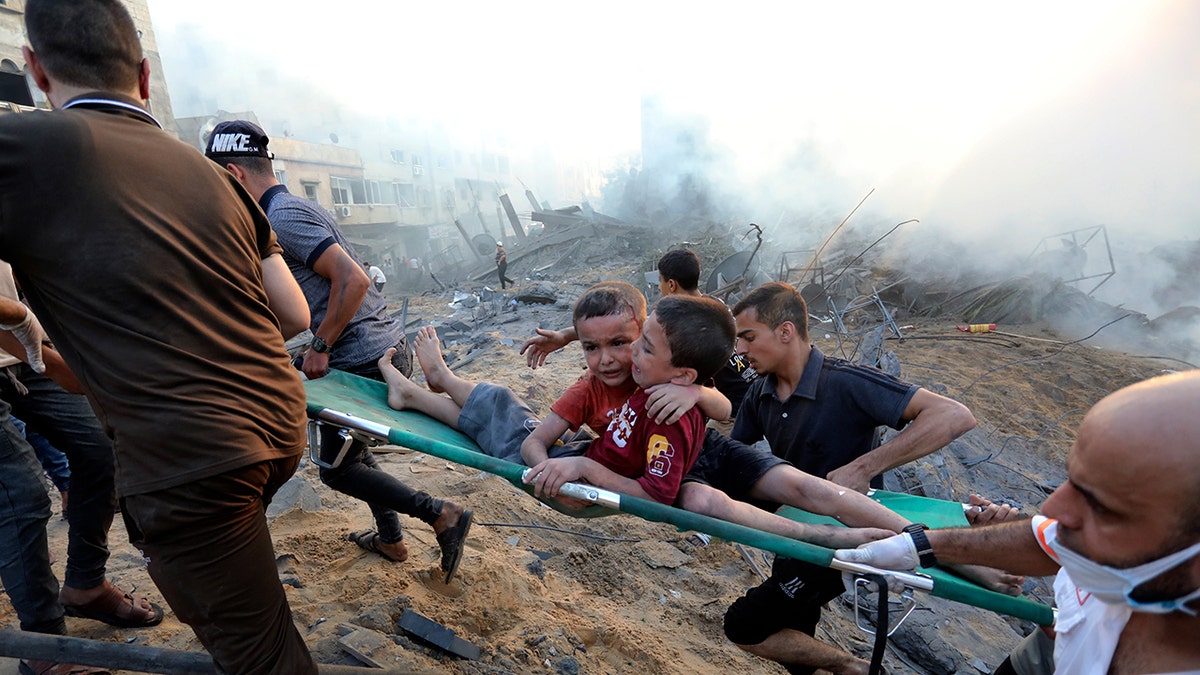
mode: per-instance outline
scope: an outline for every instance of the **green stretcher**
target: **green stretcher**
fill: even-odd
[[[864,565],[833,560],[833,550],[654,502],[584,485],[576,485],[563,492],[601,506],[603,514],[621,512],[652,521],[669,523],[682,530],[701,531],[722,539],[770,551],[775,554],[859,574],[887,573],[901,580],[909,587],[939,597],[1046,625],[1053,625],[1053,609],[1025,597],[1013,597],[991,591],[939,569],[924,570],[920,573],[887,572]],[[419,412],[394,410],[386,405],[387,389],[385,383],[333,370],[326,377],[306,382],[308,416],[311,420],[346,429],[503,477],[521,490],[532,491],[521,479],[527,467],[483,454],[475,443],[467,436]],[[961,503],[879,491],[873,496],[886,506],[916,522],[923,522],[933,528],[967,526]],[[838,524],[832,519],[785,506],[779,514],[800,522]],[[584,516],[594,515],[598,509],[588,509]]]

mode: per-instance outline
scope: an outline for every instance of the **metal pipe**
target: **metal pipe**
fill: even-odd
[[[0,656],[12,658],[59,662],[145,673],[160,673],[170,675],[214,675],[219,672],[208,653],[182,651],[131,644],[106,642],[75,637],[42,634],[13,630],[0,630]],[[338,665],[318,664],[318,672],[322,675],[360,675],[390,673],[399,674],[413,672],[407,671]]]

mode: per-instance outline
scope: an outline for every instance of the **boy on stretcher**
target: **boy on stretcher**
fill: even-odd
[[[712,388],[697,386],[726,362],[733,345],[731,316],[724,304],[707,297],[674,297],[661,299],[649,319],[645,318],[645,299],[637,289],[620,282],[604,282],[589,289],[576,303],[573,319],[588,363],[588,372],[551,407],[551,413],[543,423],[505,387],[467,381],[453,374],[442,359],[436,334],[430,326],[420,330],[414,345],[430,390],[417,386],[381,360],[381,369],[389,386],[389,405],[396,409],[417,409],[471,436],[487,454],[534,467],[530,474],[537,495],[555,497],[563,482],[580,480],[606,489],[673,504],[682,480],[700,452],[704,437],[702,413],[722,420],[728,413],[729,402]],[[795,506],[837,516],[852,525],[871,523],[900,530],[908,521],[866,497],[797,471],[804,479],[811,498]],[[868,541],[890,535],[891,529],[850,529],[797,523],[745,504],[752,519],[731,518],[736,522],[830,546],[842,541]],[[581,456],[580,444],[558,445],[560,435],[585,423],[605,433]],[[653,416],[679,407],[688,408],[676,424],[662,424]],[[620,444],[630,427],[646,445]],[[694,367],[702,344],[712,361],[702,368]],[[662,454],[663,445],[650,443],[656,436],[669,440],[671,456]],[[675,315],[691,315],[686,322]],[[775,527],[762,526],[777,520]]]
[[[689,385],[698,379],[707,379],[724,362],[724,352],[733,342],[733,322],[726,308],[720,302],[691,300],[662,303],[646,320],[644,298],[638,307],[636,290],[623,284],[609,283],[593,286],[578,300],[575,313],[588,355],[589,374],[571,389],[585,420],[604,432],[594,441],[560,446],[556,441],[573,425],[554,412],[544,424],[508,389],[487,383],[472,383],[453,374],[442,359],[436,334],[431,327],[422,328],[415,341],[415,349],[431,391],[423,390],[381,360],[380,367],[389,386],[389,406],[419,410],[466,433],[489,455],[535,467],[531,474],[537,496],[555,497],[562,483],[580,480],[599,487],[669,504],[674,501],[681,481],[699,453],[705,419],[700,410],[691,409],[675,424],[660,423],[647,414],[648,389],[664,384]],[[640,330],[644,318],[646,333]],[[433,393],[446,392],[450,398]]]

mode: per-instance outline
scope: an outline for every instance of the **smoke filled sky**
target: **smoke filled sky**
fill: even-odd
[[[650,93],[667,109],[706,120],[709,140],[728,161],[727,173],[747,186],[771,184],[776,213],[825,198],[844,214],[871,187],[877,190],[869,205],[897,221],[913,217],[975,240],[1030,250],[1040,237],[1076,227],[1107,223],[1117,246],[1197,237],[1200,223],[1200,4],[1186,0],[1100,0],[979,2],[626,2],[375,2],[360,0],[211,0],[203,4],[149,0],[177,116],[229,111],[288,105],[293,119],[320,105],[344,104],[362,112],[437,121],[450,129],[500,129],[512,149],[547,146],[562,158],[600,161],[637,153],[640,143],[640,99]],[[819,155],[795,181],[790,178],[799,151]],[[305,95],[292,100],[273,93],[290,81]]]

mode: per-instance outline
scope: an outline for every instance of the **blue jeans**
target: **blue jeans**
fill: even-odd
[[[39,433],[67,456],[72,473],[71,492],[66,515],[69,527],[67,560],[64,585],[79,589],[91,589],[104,582],[108,557],[108,532],[113,520],[116,504],[114,480],[115,462],[112,445],[84,396],[69,393],[47,377],[37,373],[24,363],[9,368],[29,392],[21,395],[7,377],[0,377],[0,396],[12,406],[12,413],[24,421],[29,429]]]
[[[28,429],[25,423],[16,417],[11,417],[12,422],[33,448],[38,459],[43,469],[59,492],[69,491],[70,472],[68,459],[65,454],[58,450],[45,438],[32,429]]]
[[[33,450],[10,421],[8,404],[0,399],[0,542],[0,578],[18,616],[22,630],[65,635],[66,629],[62,607],[58,601],[59,584],[50,567],[46,526],[50,516],[50,501],[41,477],[42,472]]]

